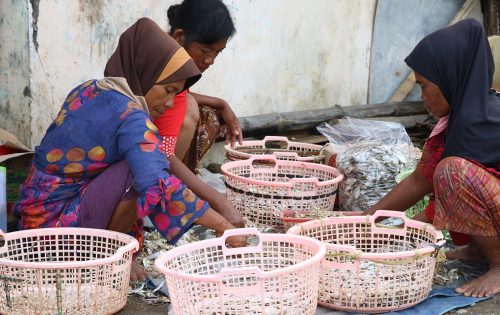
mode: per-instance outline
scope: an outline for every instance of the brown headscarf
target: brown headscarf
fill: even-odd
[[[104,73],[105,77],[124,77],[133,93],[138,96],[143,96],[156,84],[164,84],[186,79],[184,90],[193,85],[201,76],[200,72],[193,61],[185,50],[172,38],[166,33],[153,21],[147,18],[141,18],[121,35],[119,41],[118,46],[116,50],[108,61]]]

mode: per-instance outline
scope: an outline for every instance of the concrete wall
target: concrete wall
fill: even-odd
[[[208,70],[204,79],[192,89],[223,96],[235,108],[238,115],[247,116],[277,111],[284,112],[297,110],[323,108],[337,104],[345,105],[362,104],[366,103],[369,72],[369,62],[373,20],[376,2],[371,0],[316,0],[312,1],[294,0],[258,0],[254,1],[240,0],[227,1],[235,18],[238,32],[213,68]]]
[[[136,0],[114,0],[110,1],[92,0],[75,0],[69,1],[39,0],[39,9],[36,23],[38,30],[37,39],[33,38],[30,48],[32,52],[31,65],[31,85],[33,98],[32,111],[32,136],[31,145],[36,145],[42,138],[46,129],[58,111],[68,92],[76,85],[91,78],[101,78],[107,60],[115,49],[120,34],[140,17],[147,16],[155,20],[161,25],[166,26],[166,10],[173,1]]]
[[[408,70],[402,61],[403,57],[423,35],[440,26],[418,27],[430,24],[427,5],[432,4],[446,14],[445,21],[465,0],[419,0],[411,4],[422,10],[409,10],[407,1],[381,0],[224,0],[229,7],[236,23],[237,33],[215,63],[195,86],[193,91],[224,98],[239,116],[257,115],[277,111],[283,112],[308,109],[317,109],[335,105],[353,105],[381,101],[395,89]],[[81,82],[93,78],[100,78],[107,60],[115,48],[120,34],[140,17],[147,15],[168,31],[166,12],[169,6],[182,0],[74,0],[68,1],[46,0],[0,0],[0,96],[0,126],[13,132],[24,142],[33,146],[38,144],[69,90]],[[395,50],[388,51],[384,43]],[[424,33],[416,35],[416,29]]]
[[[30,105],[29,68],[28,31],[28,2],[17,0],[0,0],[0,127],[9,131],[17,135],[19,139],[25,143],[29,144],[31,140],[30,120]]]
[[[313,1],[293,0],[225,0],[235,19],[237,33],[217,60],[214,66],[205,73],[204,77],[192,90],[223,98],[230,103],[237,115],[244,116],[280,111],[322,108],[336,104],[347,105],[366,103],[369,73],[369,61],[373,18],[376,4],[376,0],[317,0]],[[23,4],[29,5],[34,23],[31,30],[30,54],[32,106],[31,115],[31,144],[36,145],[42,138],[45,130],[57,112],[68,91],[78,83],[88,79],[101,77],[104,66],[115,47],[120,33],[141,16],[149,16],[167,30],[166,10],[170,5],[180,1],[130,0],[110,0],[106,1],[88,0],[57,1],[53,0],[32,0]]]

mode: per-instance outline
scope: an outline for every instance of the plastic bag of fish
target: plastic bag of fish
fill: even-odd
[[[405,129],[401,124],[397,123],[346,118],[347,119],[339,119],[335,125],[324,123],[317,128],[319,132],[326,136],[337,152],[336,161],[336,166],[346,178],[339,186],[340,211],[363,211],[372,206],[396,185],[395,178],[403,169],[415,166],[419,158],[419,152],[414,147]]]

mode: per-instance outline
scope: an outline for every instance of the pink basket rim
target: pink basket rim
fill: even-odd
[[[321,242],[312,238],[298,235],[294,235],[267,233],[260,233],[254,228],[241,228],[232,230],[230,235],[225,234],[220,237],[196,242],[184,245],[174,248],[169,251],[162,254],[155,260],[155,266],[162,274],[191,281],[200,281],[215,282],[219,281],[223,278],[225,268],[232,271],[243,268],[242,273],[248,270],[259,270],[258,275],[261,279],[274,277],[279,275],[291,273],[313,264],[318,263],[323,259],[326,253],[326,246]],[[259,267],[222,268],[218,274],[210,275],[203,275],[191,274],[181,271],[173,271],[165,266],[165,262],[177,256],[202,248],[217,246],[225,246],[226,237],[237,235],[247,235],[251,234],[256,235],[260,238],[260,243],[264,241],[291,241],[295,240],[303,244],[310,244],[318,247],[318,252],[308,259],[293,265],[270,271],[262,271]],[[238,254],[238,248],[231,248],[234,254]],[[239,249],[251,248],[255,246],[248,246]]]
[[[441,246],[445,241],[442,232],[438,230],[430,224],[406,218],[405,223],[406,226],[427,231],[436,238],[436,242],[422,248],[411,250],[387,253],[367,253],[363,252],[355,256],[358,259],[382,259],[386,260],[411,257],[416,256],[421,256],[430,254],[437,249],[432,245]],[[287,234],[300,235],[303,228],[312,228],[332,224],[355,223],[364,223],[368,222],[372,216],[341,216],[339,217],[332,217],[321,219],[311,220],[291,227],[287,232]],[[357,250],[355,246],[333,244],[327,242],[323,242],[325,245],[327,250],[339,250],[349,252],[356,252]],[[396,212],[383,210],[378,212],[383,215]]]
[[[314,220],[318,220],[317,218],[307,217],[287,217],[286,214],[290,214],[299,212],[300,211],[288,210],[281,210],[280,213],[280,220],[285,223],[302,223]],[[362,211],[335,211],[335,210],[331,212],[338,212],[338,215],[334,217],[347,216],[352,216],[361,215]]]
[[[267,136],[260,140],[249,140],[243,141],[242,145],[236,142],[233,148],[230,144],[225,144],[224,149],[228,152],[243,156],[252,156],[252,154],[241,152],[236,150],[237,148],[247,146],[260,146],[264,148],[266,142],[271,141],[282,141],[287,143],[288,147],[293,146],[300,147],[308,149],[322,151],[320,150],[324,147],[320,145],[291,141],[286,137],[276,136]]]
[[[361,307],[345,306],[338,304],[333,304],[318,300],[318,305],[328,308],[334,309],[338,312],[344,312],[360,314],[358,313],[363,312],[362,314],[378,314],[396,312],[402,310],[408,309],[413,306],[419,304],[423,300],[418,300],[414,302],[410,303],[403,304],[397,307],[393,306],[377,307]],[[426,298],[432,289],[428,289],[428,291],[425,296]]]
[[[277,157],[277,158],[284,157],[293,158],[297,161],[309,162],[317,160],[319,156],[300,157],[296,152],[274,152],[271,154]],[[246,153],[240,153],[238,154],[232,154],[232,157],[233,156],[237,156],[242,159],[247,159],[253,156],[262,156],[262,155]],[[232,153],[231,151],[227,151],[227,152],[231,152]],[[321,159],[324,159],[324,155],[323,158]]]
[[[259,156],[253,155],[250,159],[244,160],[226,162],[221,167],[221,171],[225,176],[242,181],[246,183],[269,186],[280,187],[294,187],[294,178],[287,182],[272,182],[243,177],[239,175],[232,174],[230,169],[234,167],[251,165],[254,160],[269,160],[275,162],[277,166],[281,165],[288,166],[301,166],[310,169],[320,169],[334,174],[336,177],[330,180],[320,181],[316,178],[303,178],[310,182],[314,182],[318,187],[331,185],[339,183],[344,179],[344,175],[336,168],[327,165],[307,162],[299,161],[278,160],[274,155],[263,155]]]
[[[59,228],[46,228],[23,230],[14,232],[4,233],[0,230],[0,236],[7,241],[26,237],[60,235],[80,235],[102,237],[121,240],[129,243],[117,249],[115,254],[111,256],[87,261],[69,262],[27,262],[8,259],[4,258],[0,258],[0,264],[14,267],[38,269],[57,269],[78,268],[82,268],[95,266],[113,263],[121,259],[126,252],[139,250],[139,244],[137,240],[131,236],[123,233],[113,231],[87,228],[79,228],[61,227]]]

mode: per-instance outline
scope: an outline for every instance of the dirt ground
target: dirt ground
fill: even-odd
[[[117,314],[122,315],[147,315],[145,314],[152,315],[158,315],[162,314],[163,315],[167,314],[167,305],[149,305],[143,301],[139,296],[129,295],[127,303],[124,309],[123,309]]]
[[[134,296],[129,296],[127,305],[123,310],[118,313],[118,315],[163,315],[168,314],[166,306],[156,305],[149,305],[142,301],[141,298]],[[496,315],[500,314],[500,295],[496,295],[495,297],[478,303],[470,307],[451,311],[447,314],[460,314],[483,315]],[[332,311],[331,315],[338,314],[344,314]],[[184,315],[182,314],[175,314],[178,315]]]

